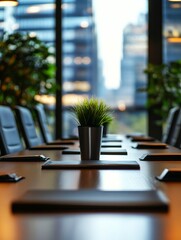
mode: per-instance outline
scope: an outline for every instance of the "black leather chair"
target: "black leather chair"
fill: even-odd
[[[174,107],[170,109],[168,117],[166,123],[165,131],[164,131],[162,139],[162,142],[172,145],[174,144],[173,141],[173,136],[174,138],[173,134],[176,126],[177,119],[179,114],[180,108],[178,107]]]
[[[40,130],[42,137],[44,142],[49,145],[54,144],[63,144],[61,145],[68,144],[66,145],[75,144],[73,143],[75,142],[70,139],[65,139],[58,140],[60,139],[54,140],[48,126],[48,122],[45,110],[44,111],[44,106],[41,104],[39,104],[34,107],[34,108],[37,120]]]
[[[48,143],[53,141],[53,138],[50,132],[48,127],[48,123],[47,119],[43,105],[39,104],[34,107],[35,113],[36,113],[37,121],[39,125],[42,136],[45,143]]]
[[[35,146],[42,144],[41,138],[38,135],[36,131],[36,128],[35,123],[33,119],[31,111],[28,108],[20,106],[16,106],[15,108],[15,112],[16,112],[19,125],[21,129],[24,140],[27,148],[29,149]]]
[[[22,135],[24,139],[26,146],[29,149],[44,149],[49,150],[47,149],[54,150],[63,150],[67,148],[69,147],[67,146],[62,146],[59,144],[55,145],[46,145],[46,143],[42,141],[38,134],[37,135],[35,123],[33,118],[31,110],[25,107],[20,106],[16,106],[15,109],[17,116],[18,121],[22,132]]]
[[[22,142],[21,139],[16,122],[16,120],[13,112],[11,108],[7,106],[0,106],[0,143],[1,155],[4,155],[17,152],[24,150],[24,147]]]
[[[178,115],[175,126],[172,138],[170,144],[170,145],[174,146],[178,148],[181,148],[181,109],[178,114]]]

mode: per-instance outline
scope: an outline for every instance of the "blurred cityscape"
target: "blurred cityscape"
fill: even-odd
[[[129,126],[125,126],[130,122],[127,119],[127,114],[122,115],[127,109],[131,109],[131,114],[133,114],[135,108],[140,108],[144,113],[142,117],[146,119],[145,110],[146,94],[138,92],[138,88],[146,86],[146,79],[142,71],[146,67],[147,49],[147,22],[146,15],[141,14],[135,23],[125,26],[123,33],[122,51],[122,58],[119,63],[120,79],[121,83],[117,89],[111,88],[106,88],[105,83],[105,77],[103,73],[104,65],[98,54],[98,39],[99,35],[97,31],[92,0],[64,0],[62,3],[62,43],[62,54],[63,104],[65,108],[64,114],[65,125],[64,128],[69,135],[73,130],[73,125],[71,116],[66,108],[74,103],[82,97],[94,95],[105,100],[115,111],[115,121],[111,131],[120,131],[119,117],[124,123],[124,117],[126,125],[123,124],[125,131],[129,131]],[[18,31],[23,33],[28,32],[33,36],[35,35],[51,46],[54,46],[55,40],[55,22],[54,17],[55,5],[52,0],[31,0],[33,1],[20,0],[18,7],[1,9],[0,15],[1,19],[1,23],[0,28],[1,32],[7,31],[10,32]],[[146,127],[140,126],[140,130],[146,131]],[[115,64],[113,59],[112,64]],[[147,122],[144,119],[142,122]]]
[[[103,60],[99,56],[98,42],[99,34],[97,30],[92,0],[62,0],[62,23],[60,26],[62,30],[62,62],[63,98],[65,126],[64,127],[66,134],[71,134],[73,130],[72,118],[66,108],[76,102],[81,97],[94,95],[103,99],[115,110],[116,120],[111,128],[113,132],[120,132],[139,131],[146,132],[146,112],[145,108],[146,98],[146,93],[138,91],[146,86],[147,79],[143,72],[147,64],[147,13],[139,13],[137,21],[125,24],[122,34],[122,42],[119,44],[123,46],[119,64],[120,68],[120,83],[118,88],[107,88],[105,83],[104,68]],[[14,8],[0,8],[0,33],[17,31],[23,33],[27,32],[33,36],[35,35],[52,47],[54,47],[55,39],[55,5],[53,0],[19,0],[19,5]],[[180,25],[174,25],[173,16],[169,18],[172,13],[172,9],[165,0],[165,19],[167,19],[164,31],[165,38],[164,41],[164,57],[165,61],[174,60],[172,56],[180,58],[180,51],[171,41],[171,37],[177,35],[176,29],[180,29]],[[112,80],[114,85],[114,75]],[[179,7],[178,14],[181,12]],[[170,36],[170,42],[167,41]],[[114,64],[114,58],[111,63]]]

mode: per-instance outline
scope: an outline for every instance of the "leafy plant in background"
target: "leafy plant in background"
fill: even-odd
[[[87,98],[82,101],[74,106],[72,108],[73,114],[74,112],[75,119],[79,126],[86,127],[86,126],[91,127],[96,127],[104,125],[110,123],[113,119],[111,112],[110,107],[105,104],[102,100],[98,100],[97,98],[92,97],[89,99]]]
[[[147,106],[153,108],[156,114],[162,118],[162,123],[164,122],[168,115],[169,109],[175,106],[181,106],[181,60],[177,60],[179,61],[174,61],[167,64],[157,65],[149,64],[147,68],[143,72],[148,76],[149,82],[146,89],[142,89],[148,93],[149,97],[147,101]]]
[[[51,53],[48,46],[36,37],[32,37],[28,34],[24,34],[16,33],[10,34],[4,33],[0,38],[0,104],[11,105],[9,106],[20,105],[32,106],[37,103],[34,98],[36,94],[54,94],[56,89],[55,84],[55,80],[54,76],[55,70],[55,65],[51,63],[50,58],[53,57],[53,53]]]

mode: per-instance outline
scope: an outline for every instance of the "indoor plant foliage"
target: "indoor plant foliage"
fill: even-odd
[[[80,102],[71,109],[73,110],[75,117],[76,121],[78,125],[78,126],[87,127],[85,126],[91,127],[95,127],[102,126],[111,122],[113,119],[110,107],[105,104],[103,100],[100,100],[96,98],[92,97],[89,99],[87,98]]]
[[[181,105],[181,60],[176,61],[166,64],[157,65],[149,64],[148,66],[144,71],[145,74],[147,74],[149,81],[147,88],[143,90],[147,92],[149,97],[147,102],[147,106],[153,108],[156,114],[160,116],[162,120],[162,122],[164,122],[168,115],[169,110],[173,107]]]
[[[36,94],[51,94],[55,93],[55,83],[54,72],[55,67],[53,63],[50,62],[50,59],[53,55],[46,44],[41,41],[36,37],[32,37],[28,34],[22,34],[18,33],[8,34],[6,33],[1,36],[0,41],[0,104],[4,104],[13,106],[16,105],[28,105],[32,106],[37,103],[34,98]]]

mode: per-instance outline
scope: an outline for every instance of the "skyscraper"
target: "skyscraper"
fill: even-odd
[[[143,73],[143,69],[146,68],[147,50],[147,28],[146,17],[145,15],[141,15],[138,22],[134,24],[130,24],[125,27],[123,35],[123,57],[121,63],[121,71],[122,75],[121,78],[122,80],[120,90],[120,96],[122,101],[125,101],[126,106],[137,106],[137,107],[145,105],[146,98],[146,94],[140,93],[139,89],[146,86],[146,77]]]

